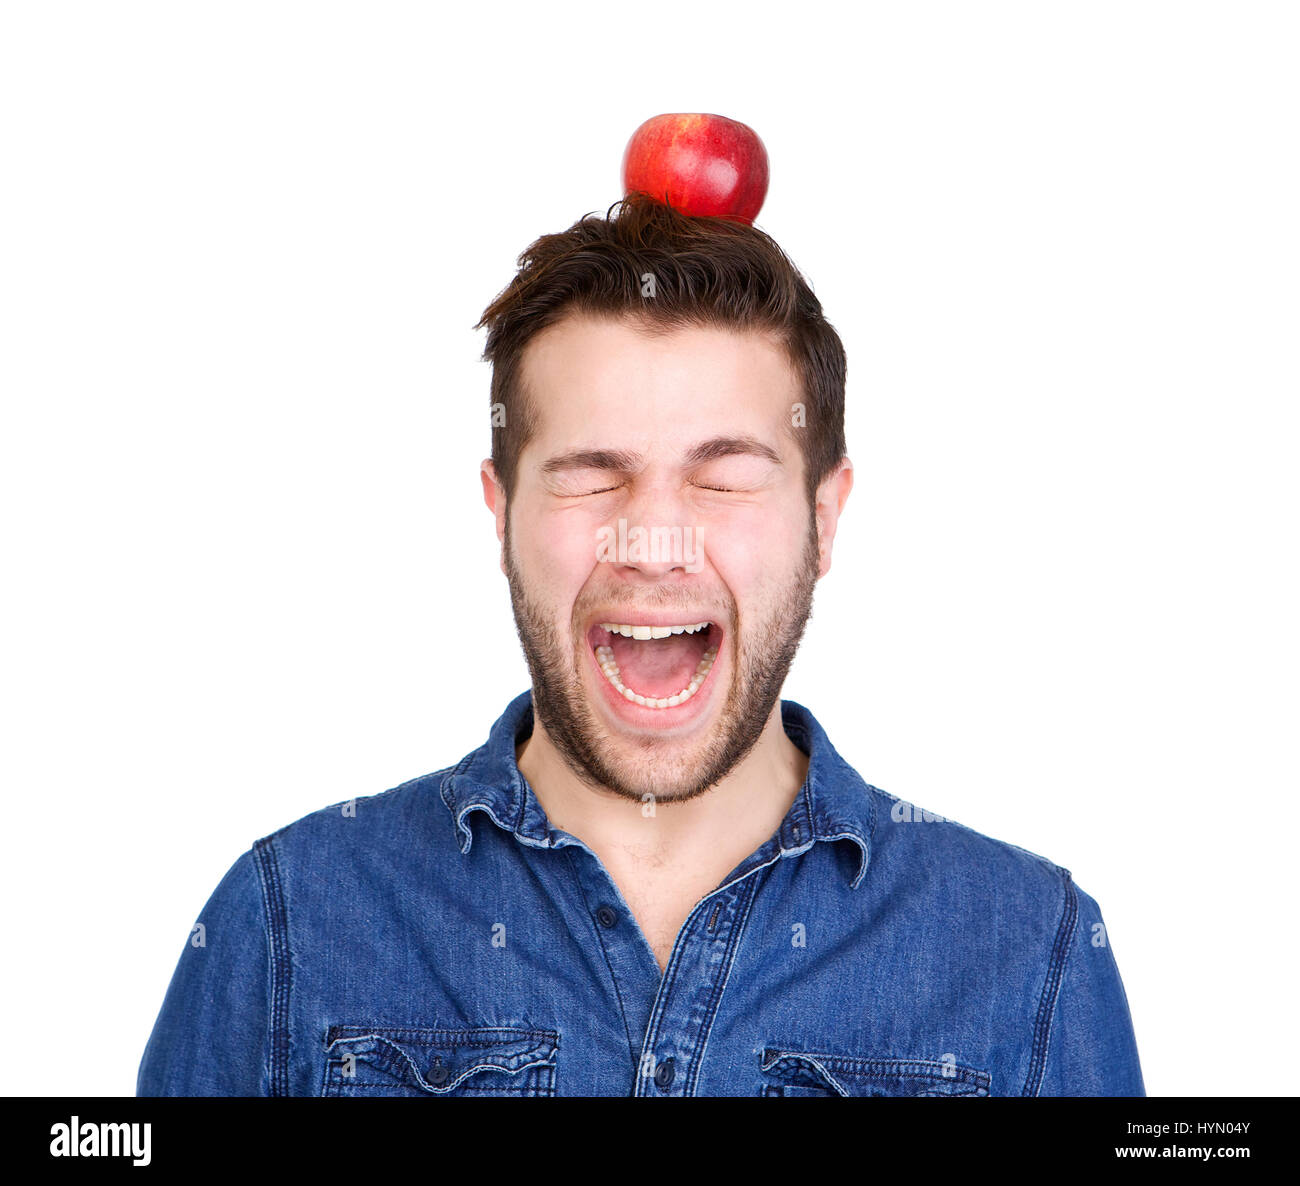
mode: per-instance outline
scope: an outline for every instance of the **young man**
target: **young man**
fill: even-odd
[[[259,841],[234,864],[203,911],[204,945],[186,947],[139,1069],[140,1094],[818,1096],[1143,1094],[1127,1001],[1096,903],[1052,862],[918,810],[867,784],[840,758],[808,709],[779,698],[853,482],[843,438],[845,352],[811,291],[771,238],[746,224],[685,216],[645,198],[534,243],[511,284],[484,314],[492,373],[493,457],[481,469],[533,688],[509,704],[486,743],[453,766],[370,798],[321,810]]]

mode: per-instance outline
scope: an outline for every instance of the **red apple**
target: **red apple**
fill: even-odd
[[[765,199],[769,176],[767,152],[758,135],[746,124],[715,114],[660,114],[645,121],[633,134],[625,151],[622,168],[625,194],[640,190],[688,215],[720,216],[752,224]]]

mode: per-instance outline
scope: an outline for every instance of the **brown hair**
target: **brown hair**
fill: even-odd
[[[521,385],[522,354],[533,336],[570,313],[635,319],[649,331],[665,331],[691,324],[775,332],[801,381],[806,406],[804,424],[797,432],[803,454],[810,503],[820,483],[846,453],[843,425],[846,359],[842,343],[807,283],[772,237],[750,225],[719,217],[688,216],[644,194],[632,193],[602,217],[590,213],[563,232],[541,236],[520,255],[517,275],[486,309],[476,327],[489,329],[483,357],[492,364],[491,402],[505,413],[493,417],[492,460],[508,498],[514,487],[518,458],[532,435],[535,414]],[[643,275],[653,275],[654,295],[643,294]]]

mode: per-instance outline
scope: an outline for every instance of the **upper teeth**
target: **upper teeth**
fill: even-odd
[[[693,633],[709,626],[708,621],[684,625],[656,626],[607,623],[600,623],[601,628],[611,633],[640,640],[664,638],[672,634]]]

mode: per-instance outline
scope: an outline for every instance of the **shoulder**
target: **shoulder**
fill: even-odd
[[[265,879],[275,874],[275,865],[328,866],[361,858],[367,853],[390,858],[403,851],[431,851],[455,845],[450,813],[441,793],[444,779],[455,767],[448,767],[407,781],[383,791],[336,802],[309,813],[256,840],[247,854]]]
[[[866,789],[874,800],[868,879],[875,878],[876,886],[913,903],[917,908],[938,911],[969,924],[1014,928],[1022,935],[1071,931],[1082,900],[1069,869],[1042,855],[1002,839],[995,838],[870,785]]]

